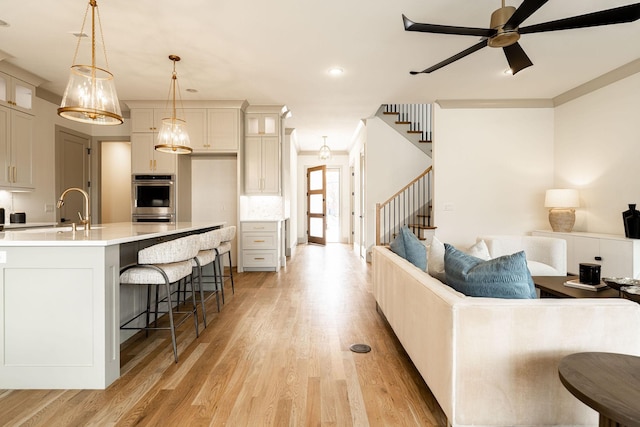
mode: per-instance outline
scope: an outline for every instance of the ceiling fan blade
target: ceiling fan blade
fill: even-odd
[[[517,42],[509,46],[503,47],[503,49],[513,75],[517,74],[520,71],[532,65],[533,64],[522,48]]]
[[[516,28],[530,16],[537,11],[540,7],[544,5],[548,0],[524,0],[507,22],[505,24],[503,27],[506,30],[512,30]]]
[[[414,75],[422,73],[430,73],[439,69],[458,60],[487,46],[489,40],[485,39],[480,42],[465,50],[435,65],[424,70],[419,72],[411,71],[410,74]]]
[[[519,34],[525,34],[552,31],[581,28],[631,22],[638,20],[640,17],[640,3],[637,3],[620,7],[596,12],[572,17],[529,26],[519,29]]]
[[[404,26],[406,31],[411,31],[433,33],[476,36],[483,37],[489,37],[496,33],[496,30],[488,29],[469,27],[465,27],[449,26],[432,24],[416,23],[407,18],[405,15],[402,15]]]

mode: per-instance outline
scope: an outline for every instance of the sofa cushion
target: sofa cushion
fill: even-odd
[[[395,239],[391,242],[390,247],[392,251],[403,258],[404,258],[423,271],[427,271],[427,257],[426,248],[415,235],[407,226],[403,226]]]
[[[527,267],[526,257],[524,251],[485,261],[479,258],[466,254],[450,245],[445,243],[445,269],[447,284],[457,290],[469,296],[501,298],[509,298],[532,299],[536,298],[535,287],[530,273]]]
[[[445,263],[444,259],[445,255],[445,245],[434,235],[429,249],[429,253],[427,258],[428,268],[428,274],[446,284]],[[469,248],[466,253],[482,260],[486,260],[490,259],[488,248],[484,241],[479,241]]]

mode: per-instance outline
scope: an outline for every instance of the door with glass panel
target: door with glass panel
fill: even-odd
[[[307,229],[308,235],[308,242],[324,245],[326,244],[326,166],[323,165],[307,169],[307,201],[308,213],[307,211],[308,223]]]

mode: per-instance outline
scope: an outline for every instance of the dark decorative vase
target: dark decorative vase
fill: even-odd
[[[625,235],[627,238],[640,239],[640,211],[636,210],[636,204],[629,204],[629,210],[622,213],[624,226],[625,230]]]

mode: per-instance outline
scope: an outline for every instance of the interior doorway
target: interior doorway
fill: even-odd
[[[64,190],[74,187],[79,188],[90,194],[90,165],[89,158],[90,136],[64,128],[56,127],[55,148],[55,180],[56,198],[60,196]],[[84,215],[85,205],[83,195],[74,191],[65,196],[63,207],[56,210],[56,221],[61,223],[68,222],[78,222],[79,214]]]
[[[307,170],[307,223],[308,243],[314,243],[323,245],[326,244],[326,235],[327,221],[326,212],[327,208],[326,201],[326,165],[320,165],[322,166],[312,167]]]
[[[131,148],[130,142],[118,141],[100,141],[100,222],[104,223],[127,222],[131,221]]]

